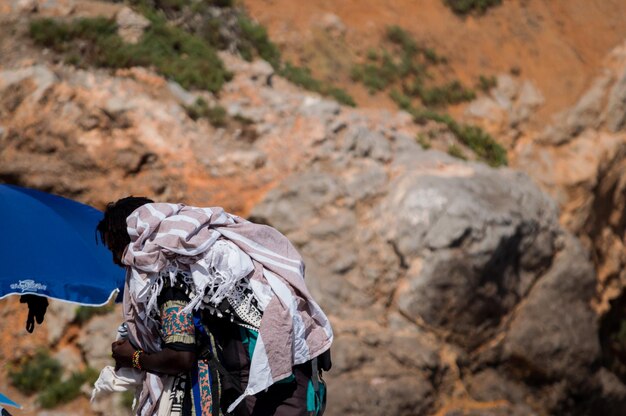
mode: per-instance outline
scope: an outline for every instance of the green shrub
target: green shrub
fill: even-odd
[[[453,10],[457,14],[461,15],[465,15],[471,13],[483,14],[490,8],[501,4],[503,0],[444,0],[444,4]]]
[[[162,16],[154,13],[148,15],[152,24],[137,44],[127,44],[116,34],[117,26],[113,21],[103,18],[83,18],[67,23],[46,19],[31,21],[30,34],[35,42],[61,53],[67,53],[66,62],[85,67],[90,65],[113,68],[125,68],[135,66],[151,66],[165,76],[173,79],[186,88],[200,88],[215,92],[219,91],[224,82],[230,79],[232,75],[226,71],[214,48],[200,38],[168,24]],[[82,51],[77,55],[76,50]]]
[[[150,30],[145,33],[141,42],[136,45],[128,45],[127,56],[134,57],[129,64],[139,64],[152,65],[165,75],[174,79],[185,88],[200,88],[215,92],[219,91],[223,83],[231,79],[232,75],[226,71],[214,48],[198,37],[187,33],[181,29],[169,26],[165,21],[159,18],[153,18]]]
[[[406,54],[413,55],[417,53],[419,49],[417,44],[409,32],[400,27],[396,25],[392,25],[387,27],[386,32],[386,39],[392,43],[397,45],[401,47],[402,51]]]
[[[326,85],[321,94],[327,95],[335,99],[338,103],[352,107],[356,107],[356,103],[352,97],[348,92],[343,89],[336,87]]]
[[[211,45],[216,48],[220,50],[225,50],[228,46],[228,42],[223,36],[220,31],[220,27],[221,23],[220,19],[217,17],[208,16],[205,20],[203,25],[198,30],[197,34],[203,39]],[[195,3],[198,4],[205,4],[203,3]],[[243,58],[243,52],[242,55]]]
[[[192,105],[184,107],[190,118],[197,120],[201,118],[206,118],[214,127],[222,127],[226,125],[228,116],[225,108],[219,105],[209,106],[207,102],[202,98],[198,98]]]
[[[416,140],[424,150],[430,149],[432,145],[430,139],[427,137],[422,133],[418,133],[416,137]]]
[[[395,89],[390,92],[390,97],[398,106],[400,108],[406,111],[411,111],[412,109],[412,103],[410,97],[402,93]]]
[[[456,123],[452,117],[447,114],[441,114],[433,110],[427,108],[421,107],[422,108],[412,110],[411,113],[413,116],[414,121],[418,124],[425,124],[429,120],[431,120],[448,125]]]
[[[254,125],[254,121],[251,119],[247,117],[240,114],[235,114],[232,119],[244,126]]]
[[[211,124],[216,127],[224,127],[227,123],[227,112],[225,108],[220,105],[216,105],[211,107],[210,107],[206,115],[206,117]]]
[[[421,46],[413,38],[410,33],[398,26],[388,26],[385,35],[385,39],[390,47],[379,51],[370,49],[367,54],[367,61],[356,65],[352,68],[351,77],[355,82],[359,82],[366,86],[371,94],[401,85],[405,98],[395,89],[390,92],[391,98],[399,104],[401,108],[407,109],[408,100],[412,97],[422,97],[423,104],[427,106],[454,103],[473,97],[473,92],[455,81],[440,87],[429,88],[425,85],[432,77],[428,71],[432,66],[447,62],[445,58],[437,54],[434,49]]]
[[[53,19],[47,18],[32,20],[29,27],[29,32],[32,39],[37,43],[43,46],[51,48],[59,52],[65,52],[75,47],[70,42],[79,39],[91,42],[99,42],[101,46],[105,46],[107,42],[114,41],[114,39],[109,39],[110,36],[116,36],[117,25],[111,20],[101,17],[90,19],[82,18],[69,23],[59,22]],[[121,38],[117,37],[119,42],[122,43]],[[87,47],[87,52],[91,52]]]
[[[453,144],[448,147],[447,153],[452,156],[463,160],[467,160],[467,158],[460,147],[455,144]]]
[[[42,350],[37,352],[34,356],[29,359],[20,366],[9,371],[9,377],[11,384],[23,393],[29,395],[42,390],[51,384],[57,382],[61,378],[62,370],[60,363],[55,359],[49,356],[48,352]]]
[[[499,144],[486,132],[479,127],[472,125],[460,124],[448,114],[440,114],[432,110],[424,108],[412,109],[412,114],[416,123],[422,124],[428,120],[432,120],[446,125],[459,141],[470,148],[478,157],[481,160],[493,167],[504,166],[508,165],[506,149]]]
[[[242,44],[240,52],[245,59],[252,60],[252,48],[263,59],[270,63],[274,69],[279,69],[281,61],[281,55],[279,49],[269,38],[266,29],[262,26],[256,23],[244,16],[240,16],[238,21],[242,36]]]
[[[286,62],[284,66],[279,73],[289,81],[306,89],[312,91],[335,98],[339,103],[350,106],[355,106],[356,104],[351,96],[346,91],[330,85],[319,80],[313,77],[309,68],[292,65],[290,62]]]
[[[319,91],[322,87],[321,82],[313,77],[309,68],[303,67],[299,67],[287,62],[280,72],[280,76],[281,75],[291,82],[304,88],[313,91]]]
[[[43,408],[51,408],[63,403],[69,402],[79,395],[81,386],[85,383],[93,384],[98,376],[98,372],[92,368],[88,368],[82,372],[75,372],[66,380],[62,380],[63,371],[59,361],[51,357],[47,351],[42,350],[37,352],[34,356],[27,360],[20,366],[9,371],[9,377],[11,384],[23,393],[29,395],[39,392],[38,401]]]
[[[446,63],[447,59],[444,57],[437,54],[436,51],[432,48],[426,48],[422,50],[422,52],[425,58],[429,61],[434,64],[441,63]]]
[[[486,93],[490,91],[493,88],[497,86],[497,78],[494,76],[487,77],[483,75],[480,75],[479,78],[478,85],[478,89]]]
[[[358,65],[352,68],[351,73],[351,77],[353,81],[360,82],[366,86],[371,94],[383,90],[391,84],[396,78],[395,71],[390,73],[385,68],[372,64],[365,64],[361,65]]]
[[[368,48],[367,54],[366,56],[368,60],[374,61],[378,60],[378,53],[375,49],[371,48],[369,50]]]
[[[422,78],[425,73],[425,65],[423,64],[426,49],[420,48],[407,31],[397,26],[391,26],[387,28],[386,39],[398,48],[392,51],[382,49],[379,53],[372,49],[368,51],[367,58],[369,62],[354,66],[351,72],[351,76],[354,81],[361,82],[369,89],[370,93],[383,90],[395,83],[408,77],[417,77]],[[435,54],[430,48],[428,54]]]
[[[88,367],[84,372],[73,372],[68,379],[63,381],[57,380],[49,385],[41,393],[38,397],[39,404],[44,408],[48,409],[53,408],[61,404],[69,402],[73,400],[80,395],[80,390],[84,383],[88,383],[92,385],[96,380],[98,376],[98,372]]]
[[[454,128],[450,128],[460,141],[466,145],[476,153],[481,160],[483,160],[493,167],[507,165],[507,151],[499,144],[487,133],[478,126],[470,125],[461,125],[455,123]]]
[[[422,102],[426,106],[433,106],[435,107],[450,104],[456,104],[461,102],[470,101],[474,99],[477,95],[472,90],[465,87],[458,81],[455,80],[441,86],[437,86],[432,88],[417,87],[417,94]]]

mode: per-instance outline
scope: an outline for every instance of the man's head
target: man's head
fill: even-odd
[[[113,259],[114,263],[120,266],[124,266],[121,260],[125,249],[130,242],[130,238],[127,232],[127,225],[126,220],[131,213],[143,205],[155,202],[145,197],[136,197],[130,196],[108,204],[104,212],[104,217],[99,223],[96,230],[99,235],[101,240],[113,254]]]

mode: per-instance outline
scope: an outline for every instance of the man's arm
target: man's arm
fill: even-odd
[[[141,353],[139,359],[139,363],[142,370],[159,373],[174,375],[184,372],[190,371],[193,367],[196,360],[196,354],[191,351],[179,351],[165,347],[162,351],[150,354],[145,352]],[[132,367],[132,358],[136,350],[128,340],[115,341],[112,345],[112,356],[116,363],[115,369],[125,367]]]

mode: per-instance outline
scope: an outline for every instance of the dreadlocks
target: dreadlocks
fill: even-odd
[[[96,230],[101,240],[113,254],[114,260],[118,265],[122,265],[119,258],[128,244],[130,244],[130,238],[127,232],[127,226],[126,219],[136,209],[145,204],[155,202],[150,199],[145,197],[137,197],[129,196],[108,204],[104,212],[104,217],[98,224]]]

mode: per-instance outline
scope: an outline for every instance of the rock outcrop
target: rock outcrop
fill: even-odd
[[[336,326],[335,369],[328,375],[331,392],[328,414],[456,414],[464,409],[482,409],[479,414],[579,414],[578,394],[604,403],[596,368],[600,360],[597,319],[589,305],[594,292],[595,273],[584,249],[575,238],[559,227],[556,205],[523,174],[505,169],[493,170],[479,164],[462,162],[440,153],[422,150],[412,138],[399,134],[362,133],[360,142],[371,144],[365,152],[352,145],[353,130],[366,131],[367,120],[354,118],[349,126],[329,136],[312,149],[317,155],[306,170],[292,174],[268,194],[252,211],[252,219],[274,225],[294,240],[306,258],[309,283]]]
[[[611,53],[602,72],[574,107],[558,115],[554,123],[541,132],[529,135],[517,145],[514,151],[513,165],[527,172],[538,184],[555,198],[561,208],[561,222],[568,229],[580,237],[585,245],[591,250],[598,273],[596,308],[600,314],[605,314],[610,308],[610,302],[621,296],[626,286],[626,180],[623,174],[626,168],[626,133],[625,129],[626,111],[624,105],[626,94],[626,44],[622,44]]]

